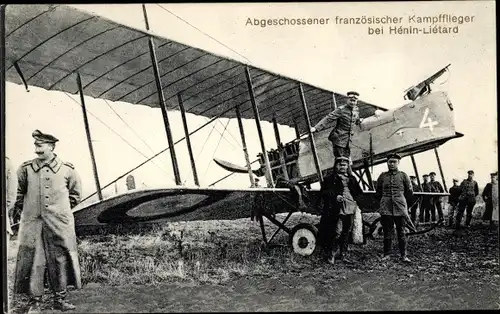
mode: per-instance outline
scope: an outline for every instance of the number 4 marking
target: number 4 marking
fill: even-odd
[[[429,108],[426,108],[421,122],[419,126],[419,128],[421,128],[428,127],[432,132],[433,130],[433,126],[434,126],[440,123],[438,121],[434,121],[429,117],[428,116],[429,112]]]

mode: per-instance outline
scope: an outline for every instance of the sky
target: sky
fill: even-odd
[[[391,110],[406,103],[403,96],[405,90],[450,63],[450,71],[436,81],[435,89],[446,91],[453,104],[456,130],[466,135],[438,148],[447,186],[451,186],[452,178],[464,179],[468,169],[474,169],[480,186],[484,186],[489,179],[489,173],[497,169],[496,28],[494,1],[427,2],[327,3],[147,4],[151,32],[160,36],[193,46],[320,87],[344,94],[354,88],[363,100]],[[85,196],[96,191],[78,96],[31,87],[29,93],[20,85],[6,83],[6,153],[16,166],[34,157],[31,133],[35,128],[60,138],[56,151],[61,158],[75,164],[83,180]],[[89,119],[101,187],[168,146],[160,110],[138,105],[134,106],[86,98]],[[214,156],[243,166],[245,161],[236,120],[219,119],[215,128],[211,125],[191,138],[202,187],[228,174],[211,161]],[[402,17],[402,27],[416,26],[428,29],[430,24],[410,24],[409,17],[436,16],[440,14],[475,17],[469,24],[443,23],[435,25],[458,26],[458,34],[389,34],[389,25],[384,25],[384,35],[368,35],[368,25],[335,24],[336,17]],[[166,187],[175,185],[168,151],[133,173],[138,187]],[[145,29],[141,4],[102,5],[72,5],[137,29]],[[329,24],[302,26],[254,26],[247,20],[284,18],[329,18]],[[194,185],[185,141],[176,146],[182,180],[185,185]],[[250,158],[254,160],[260,148],[254,120],[246,120],[244,124]],[[415,156],[420,175],[433,171],[439,173],[434,152],[430,151]],[[174,141],[184,136],[180,113],[172,110],[170,116]],[[248,175],[240,174],[231,177],[216,186],[249,187]],[[262,121],[267,149],[276,147],[272,125]],[[187,114],[190,131],[205,122],[207,118]],[[107,189],[105,195],[125,191],[125,181],[121,180]],[[294,139],[294,130],[282,125],[280,131],[283,142]],[[404,159],[400,168],[413,175],[411,161]],[[382,165],[373,169],[375,179],[386,167]]]

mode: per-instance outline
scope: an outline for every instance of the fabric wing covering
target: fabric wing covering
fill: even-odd
[[[85,96],[116,101],[159,107],[159,103],[148,43],[150,33],[131,28],[71,7],[62,5],[7,5],[6,12],[6,79],[13,83],[24,84],[15,64],[28,84],[50,90],[62,91],[73,94],[78,93],[75,73],[80,73]],[[178,94],[180,94],[187,112],[208,117],[236,118],[235,107],[240,106],[242,118],[254,119],[245,71],[245,64],[163,38],[154,36],[156,52],[167,108],[172,111],[178,108]],[[299,90],[299,82],[261,69],[248,66],[253,85],[261,120],[271,122],[275,115],[279,124],[294,127],[296,122],[301,133],[307,130]],[[344,104],[346,96],[303,83],[306,101],[312,126],[333,109],[333,94],[338,105]],[[359,100],[361,118],[372,115],[376,109],[387,110]]]

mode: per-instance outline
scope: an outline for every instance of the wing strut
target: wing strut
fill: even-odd
[[[266,170],[265,174],[268,187],[274,187],[274,181],[272,175],[271,168],[266,150],[262,132],[259,113],[256,102],[254,93],[253,84],[252,84],[250,71],[248,66],[246,66],[245,71],[247,80],[248,90],[249,90],[252,107],[256,124],[262,152]]]
[[[333,108],[333,109],[337,109],[337,104],[335,94],[336,93],[332,92]]]
[[[88,144],[92,163],[94,177],[99,200],[102,201],[103,197],[99,179],[97,167],[92,142],[90,131],[89,123],[88,122],[87,113],[84,96],[81,79],[80,75],[77,71],[77,84],[81,102],[83,117]]]
[[[280,163],[283,174],[285,180],[289,180],[288,172],[287,170],[286,163],[283,151],[284,150],[283,145],[280,138],[280,135],[279,130],[275,112],[274,115],[272,119],[277,145],[279,155]]]
[[[295,131],[296,139],[299,140],[300,140],[300,133],[299,129],[298,124],[295,118],[293,118],[294,129]]]
[[[242,122],[240,110],[240,106],[237,106],[235,110],[236,110],[236,114],[240,133],[241,137],[244,155],[246,163],[247,170],[249,175],[251,186],[254,187],[256,186],[254,177],[252,172],[251,165],[247,148],[243,125]]]
[[[320,182],[323,182],[323,178],[320,166],[315,143],[313,135],[311,131],[311,125],[306,101],[303,89],[302,83],[299,83],[299,92],[302,104],[304,114],[304,118],[306,123],[307,131],[308,132],[311,146],[312,153],[314,158],[314,161],[316,168],[318,176]]]
[[[440,173],[442,180],[444,189],[447,194],[448,192],[448,191],[445,180],[444,174],[442,168],[441,161],[440,163],[440,158],[439,156],[437,147],[435,147],[434,150],[438,165],[440,172]]]
[[[410,155],[412,163],[414,169],[415,175],[417,179],[417,182],[421,190],[422,188],[422,187],[418,170],[415,159],[413,154],[411,155]]]
[[[29,88],[28,87],[27,82],[17,62],[18,61],[14,62],[14,66],[24,85],[27,92],[29,92]]]
[[[149,41],[148,41],[150,53],[153,69],[159,102],[162,113],[166,131],[168,143],[170,148],[170,152],[175,179],[177,185],[182,185],[181,181],[174,144],[171,131],[170,126],[163,90],[160,79],[159,71],[155,49],[154,40],[152,36],[148,36]],[[143,5],[143,9],[146,26],[146,28],[149,32],[149,26],[146,8],[144,3]]]
[[[191,143],[190,138],[184,106],[181,94],[178,94],[178,102],[181,113],[185,135],[189,156],[190,158],[192,171],[195,185],[200,186],[197,172],[195,160],[193,155]]]

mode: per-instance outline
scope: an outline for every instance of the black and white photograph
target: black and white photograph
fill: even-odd
[[[4,313],[108,313],[361,311],[500,310],[496,1],[431,1],[381,2],[120,3],[112,4],[0,4],[0,92],[3,160],[2,255]]]

